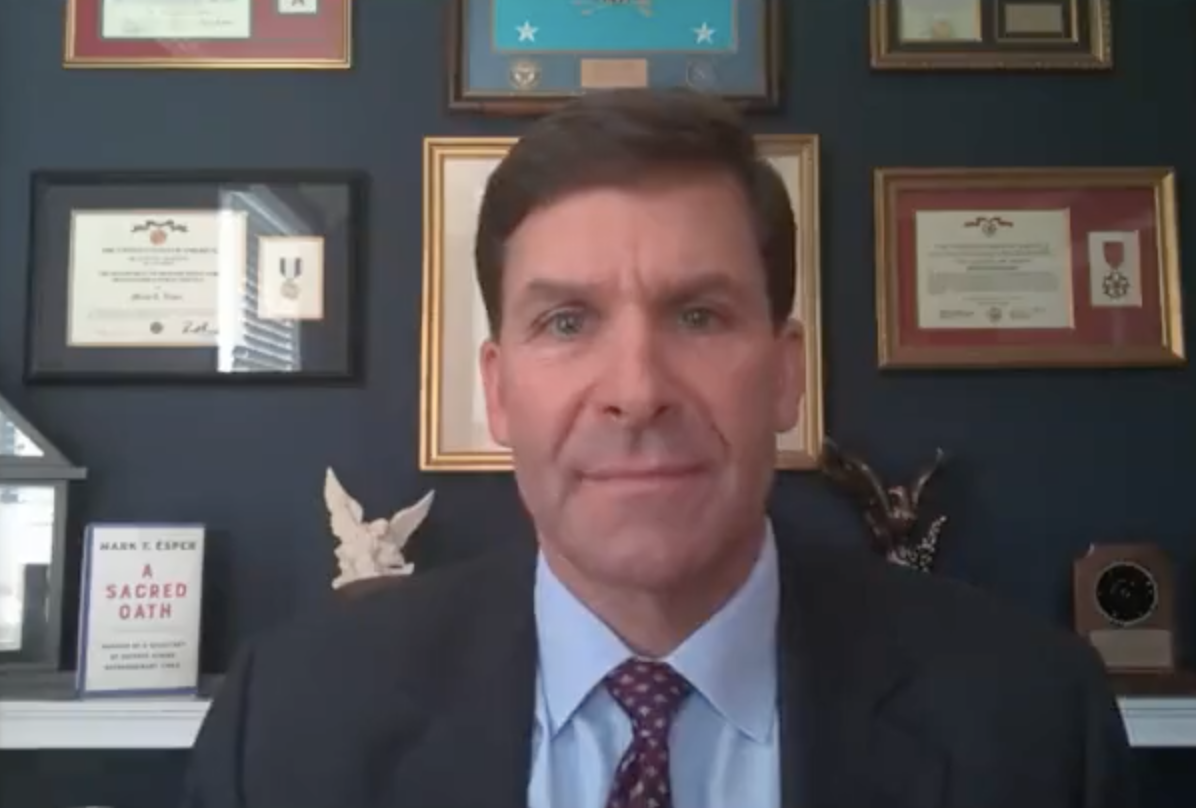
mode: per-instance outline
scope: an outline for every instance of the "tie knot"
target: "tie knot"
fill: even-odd
[[[692,690],[690,683],[666,663],[635,659],[629,659],[610,672],[605,679],[607,689],[628,715],[637,731],[666,738],[670,723],[684,700]]]

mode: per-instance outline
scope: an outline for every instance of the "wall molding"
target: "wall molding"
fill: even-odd
[[[185,749],[191,747],[210,702],[204,698],[189,699],[51,700],[0,700],[0,749]],[[1137,748],[1196,747],[1196,697],[1121,697],[1119,701],[1132,745]]]

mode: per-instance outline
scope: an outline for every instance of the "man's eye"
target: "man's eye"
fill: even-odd
[[[681,314],[681,320],[683,325],[688,328],[695,329],[704,329],[710,327],[713,323],[715,319],[715,315],[710,309],[704,308],[692,308],[684,310]]]
[[[583,326],[583,313],[573,310],[555,312],[548,317],[546,323],[548,329],[556,335],[570,337],[580,332]]]

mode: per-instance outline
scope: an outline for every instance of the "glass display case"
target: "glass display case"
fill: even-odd
[[[37,673],[58,671],[61,656],[63,589],[66,554],[66,530],[70,482],[86,478],[86,470],[72,464],[5,399],[0,396],[0,673],[22,672]]]

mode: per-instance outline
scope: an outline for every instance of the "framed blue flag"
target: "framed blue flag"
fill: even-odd
[[[774,109],[780,104],[780,0],[450,0],[449,56],[450,108],[499,114],[539,114],[587,91],[633,86],[644,87],[688,86],[717,94],[750,109]]]

